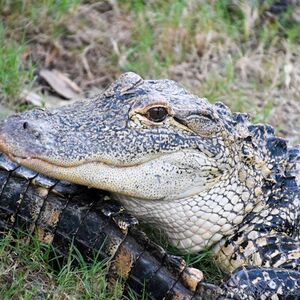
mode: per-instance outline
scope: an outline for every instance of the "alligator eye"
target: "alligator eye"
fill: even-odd
[[[155,107],[151,108],[147,111],[146,116],[148,119],[154,122],[161,122],[165,120],[168,115],[168,112],[166,108],[162,107]]]

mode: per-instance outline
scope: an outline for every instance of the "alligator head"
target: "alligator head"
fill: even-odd
[[[228,235],[243,219],[247,212],[257,208],[264,165],[247,142],[250,136],[244,115],[233,116],[223,104],[209,104],[206,99],[195,96],[171,80],[144,80],[135,73],[125,73],[102,94],[88,100],[80,101],[72,105],[50,110],[37,109],[12,116],[0,124],[0,150],[19,163],[49,176],[96,188],[107,190],[115,194],[129,211],[141,219],[164,230],[178,248],[191,251],[195,251],[219,241],[224,235]]]

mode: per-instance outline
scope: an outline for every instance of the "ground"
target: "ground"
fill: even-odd
[[[0,118],[13,111],[21,111],[36,105],[49,107],[68,103],[74,99],[93,95],[102,90],[123,72],[134,71],[146,78],[168,78],[176,80],[198,95],[207,97],[211,102],[223,101],[234,111],[249,112],[253,121],[270,123],[275,127],[278,135],[288,138],[293,143],[300,143],[300,6],[296,4],[285,11],[280,11],[280,6],[271,6],[271,1],[227,1],[179,0],[123,1],[45,0],[5,0],[0,2]],[[40,273],[38,269],[26,269],[25,262],[20,260],[19,248],[3,248],[5,260],[1,258],[0,279],[0,291],[10,292],[8,276],[12,278],[18,274],[23,274],[22,280],[35,283],[16,290],[16,294],[8,294],[7,298],[26,299],[41,299],[37,296],[33,296],[36,279],[41,281],[48,299],[66,299],[66,283],[56,274],[42,272],[43,276],[32,276]],[[104,289],[89,290],[88,286],[96,287],[91,284],[84,283],[76,275],[69,291],[79,289],[86,299],[93,299]],[[62,294],[53,295],[53,289],[63,289]],[[68,299],[74,299],[72,292]]]

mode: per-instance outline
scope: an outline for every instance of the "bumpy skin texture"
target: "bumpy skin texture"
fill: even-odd
[[[232,113],[223,103],[210,104],[204,99],[191,94],[171,80],[144,80],[135,73],[126,73],[110,86],[103,95],[62,108],[48,111],[36,110],[11,117],[0,125],[0,149],[17,162],[47,175],[85,185],[110,191],[131,212],[140,219],[164,230],[173,244],[184,251],[195,252],[209,246],[223,269],[234,273],[223,285],[224,297],[236,299],[293,299],[300,297],[298,285],[300,276],[299,269],[300,248],[299,243],[299,200],[300,162],[299,147],[289,148],[285,140],[275,137],[272,128],[267,125],[251,125],[246,114]],[[165,112],[164,118],[153,119],[153,107]]]

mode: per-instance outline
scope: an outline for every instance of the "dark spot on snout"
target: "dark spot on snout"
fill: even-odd
[[[29,124],[27,123],[29,122],[24,122],[23,125],[23,129],[26,130],[27,129]]]

